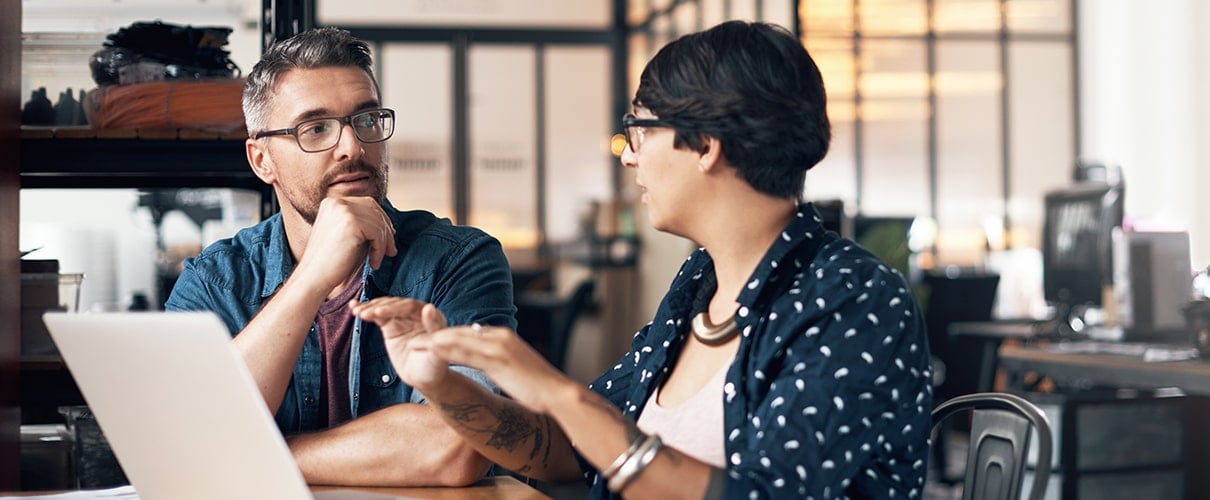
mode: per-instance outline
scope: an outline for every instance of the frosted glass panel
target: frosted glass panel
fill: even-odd
[[[997,43],[990,41],[938,41],[937,46],[937,72],[936,81],[937,103],[937,221],[940,230],[938,244],[940,264],[974,265],[982,261],[984,249],[984,236],[982,224],[985,220],[998,221],[1002,219],[1002,163],[1000,85]]]
[[[928,181],[926,124],[928,115],[924,43],[919,41],[872,41],[863,45],[861,89],[864,99],[858,112],[864,122],[864,134],[862,138],[863,178],[861,212],[870,215],[928,215],[929,186]]]
[[[470,224],[481,228],[498,238],[505,247],[512,249],[536,247],[538,242],[535,149],[536,139],[535,50],[527,46],[474,46],[469,49],[468,58],[469,83],[470,179]]]
[[[707,28],[720,23],[725,20],[730,18],[729,13],[725,11],[727,6],[725,0],[701,0],[699,3],[702,14],[704,27]]]
[[[678,6],[672,11],[672,15],[674,26],[674,36],[677,37],[702,30],[702,28],[699,24],[698,9],[697,4],[687,3]]]
[[[379,58],[379,72],[384,104],[397,111],[396,130],[388,145],[390,168],[388,197],[399,209],[425,209],[443,217],[453,218],[452,163],[452,141],[451,50],[447,45],[425,44],[386,44]]]
[[[650,16],[651,12],[648,6],[650,1],[646,0],[627,0],[627,24],[632,26],[637,25],[645,21]]]
[[[923,34],[927,28],[927,12],[925,0],[865,0],[858,3],[859,14],[861,18],[861,25],[863,32],[871,34]]]
[[[821,72],[828,98],[828,114],[832,130],[832,138],[827,156],[807,174],[805,194],[807,198],[812,200],[843,199],[847,207],[855,207],[857,190],[854,124],[855,117],[854,98],[855,93],[854,64],[851,38],[835,38],[824,36],[808,37],[805,45]]]
[[[547,238],[555,242],[568,240],[578,235],[578,218],[590,200],[608,200],[612,195],[611,174],[618,162],[609,151],[609,140],[619,118],[611,116],[610,89],[610,53],[605,47],[573,47],[569,48],[551,48],[546,51],[547,126],[546,197]]]
[[[635,32],[627,38],[628,52],[628,78],[626,94],[627,103],[631,100],[636,92],[642,71],[649,60],[655,54],[654,41],[651,37],[642,32]]]
[[[1000,29],[1000,0],[934,0],[934,29],[939,32],[967,32],[990,33]]]
[[[752,21],[756,20],[758,14],[756,10],[756,6],[754,1],[739,1],[731,0],[730,7],[729,19],[736,19]]]
[[[474,26],[507,27],[574,27],[607,28],[612,22],[612,2],[607,0],[453,0],[316,0],[316,14],[320,25],[450,26],[463,28]]]
[[[832,128],[832,138],[827,156],[807,173],[805,195],[808,200],[825,200],[836,199],[843,200],[846,207],[854,207],[856,203],[856,162],[854,154],[854,124],[850,121],[839,121],[833,120],[831,124]]]
[[[1029,32],[1070,34],[1072,29],[1071,24],[1071,0],[1007,0],[1006,5],[1007,26],[1011,32]]]
[[[825,0],[803,0],[800,4],[799,13],[804,31],[808,36],[821,33],[827,33],[837,35],[851,35],[854,29],[853,2],[847,1]]]
[[[794,9],[793,2],[786,0],[764,0],[761,20],[780,25],[792,31],[793,29]]]
[[[1009,211],[1013,227],[1013,243],[1017,246],[1040,248],[1043,194],[1048,190],[1068,184],[1075,159],[1073,114],[1073,65],[1071,48],[1064,43],[1026,42],[1010,42],[1009,49],[1010,116],[1011,166]]]

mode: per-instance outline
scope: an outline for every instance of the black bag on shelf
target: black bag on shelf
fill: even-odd
[[[170,79],[237,78],[242,74],[239,68],[229,57],[229,52],[223,49],[233,29],[226,27],[204,27],[182,26],[155,21],[151,22],[136,22],[107,36],[104,48],[94,53],[90,59],[90,67],[93,79],[98,85],[111,85]]]

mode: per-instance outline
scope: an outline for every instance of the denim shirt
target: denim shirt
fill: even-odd
[[[742,336],[718,400],[724,412],[724,441],[726,466],[725,498],[921,498],[925,481],[932,394],[926,330],[912,293],[902,276],[855,243],[825,230],[813,206],[805,204],[767,251],[736,300],[740,304],[735,319]],[[657,310],[654,320],[636,332],[630,351],[590,386],[636,422],[653,390],[665,382],[687,340],[693,302],[703,274],[715,272],[711,256],[702,248],[688,257]],[[611,497],[597,471],[579,456],[593,498]]]
[[[362,302],[380,296],[410,297],[433,304],[444,314],[449,325],[477,323],[516,328],[510,269],[499,242],[479,229],[455,225],[426,211],[399,212],[384,200],[383,207],[395,227],[397,255],[385,257],[377,270],[364,265]],[[187,259],[164,309],[176,311],[207,310],[218,314],[233,335],[237,335],[291,274],[294,265],[280,212],[228,239],[215,242],[197,256]],[[349,388],[350,406],[354,418],[394,404],[425,401],[423,396],[399,379],[390,362],[378,325],[356,318],[354,324],[350,352]],[[316,327],[313,320],[275,419],[284,434],[317,430],[327,425],[319,420],[320,368],[322,361]],[[457,366],[453,368],[495,391],[490,382],[479,371]]]

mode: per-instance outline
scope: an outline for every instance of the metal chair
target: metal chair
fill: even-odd
[[[985,392],[957,396],[936,407],[932,412],[932,433],[936,433],[946,419],[958,413],[968,412],[972,414],[970,439],[962,498],[966,500],[1016,500],[1021,498],[1021,491],[1029,454],[1031,428],[1038,434],[1037,457],[1029,500],[1041,500],[1045,494],[1050,474],[1053,443],[1049,422],[1041,410],[1027,400],[1011,394],[995,392]]]

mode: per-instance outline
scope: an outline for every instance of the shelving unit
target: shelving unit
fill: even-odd
[[[218,134],[186,130],[140,130],[96,131],[85,128],[48,129],[44,128],[21,128],[20,179],[22,188],[192,188],[202,187],[250,189],[260,192],[264,201],[261,208],[262,217],[275,212],[272,189],[259,180],[249,168],[245,154],[243,133],[224,136]]]
[[[20,189],[54,188],[59,189],[133,188],[147,189],[198,188],[234,188],[255,191],[261,194],[260,217],[267,217],[277,210],[272,189],[252,173],[245,158],[244,131],[226,134],[186,129],[96,130],[84,127],[47,128],[43,127],[22,127],[20,141]],[[84,403],[63,362],[55,356],[34,358],[21,356],[19,370],[21,382],[19,393],[23,421],[39,421],[55,418],[55,406]]]
[[[93,131],[87,128],[32,128],[19,125],[19,113],[0,113],[0,490],[11,491],[19,489],[19,434],[21,393],[30,390],[22,378],[23,364],[20,354],[19,202],[21,188],[191,188],[204,187],[253,189],[262,193],[261,216],[277,211],[272,191],[249,170],[244,151],[244,133],[230,135],[184,130],[118,130]],[[0,2],[0,103],[11,110],[18,108],[21,102],[22,2]],[[313,26],[314,0],[262,0],[262,44],[281,39]],[[31,361],[25,368],[44,375],[54,373],[57,367],[52,360]]]

